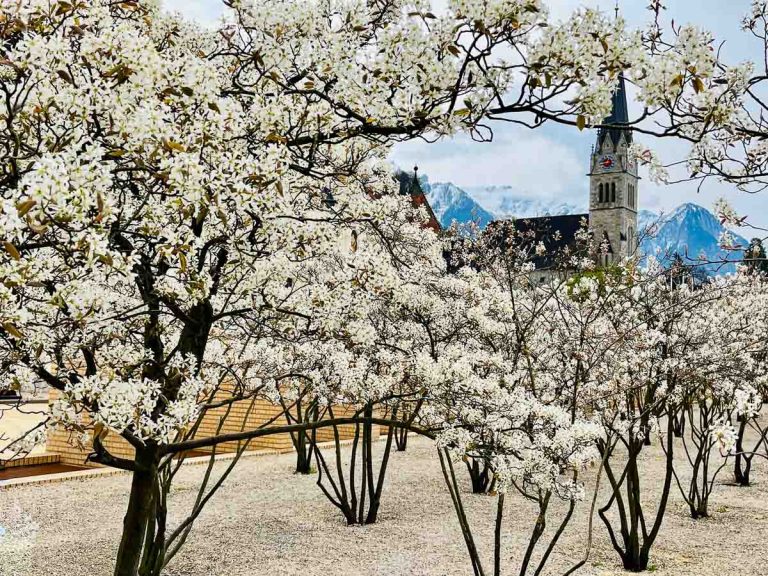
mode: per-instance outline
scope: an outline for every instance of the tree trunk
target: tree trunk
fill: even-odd
[[[735,479],[738,485],[744,487],[749,487],[751,484],[751,459],[749,459],[740,454],[736,454],[736,461],[734,467],[734,473]]]
[[[629,551],[624,555],[622,557],[623,566],[625,570],[633,572],[642,572],[647,570],[649,557],[648,550],[643,547],[642,549],[636,549]]]
[[[673,422],[673,430],[675,438],[682,438],[684,434],[685,430],[685,413],[681,410],[676,412],[672,418]]]
[[[613,449],[606,444],[600,448],[604,457],[603,467],[611,486],[611,495],[607,504],[598,510],[598,514],[608,530],[612,545],[622,560],[624,568],[629,571],[638,572],[647,570],[650,552],[661,527],[665,513],[672,484],[673,472],[673,418],[669,416],[667,422],[666,445],[665,449],[666,465],[665,476],[660,500],[650,529],[646,531],[647,519],[641,500],[641,490],[638,458],[644,443],[636,438],[629,437],[627,460],[623,473],[617,478],[604,451]],[[619,529],[615,530],[606,512],[616,503],[619,519]]]
[[[311,466],[312,456],[314,449],[311,435],[304,428],[290,433],[290,438],[296,452],[296,464],[295,473],[300,474],[310,474],[312,471]],[[300,397],[296,400],[295,404],[296,416],[292,415],[289,405],[281,397],[280,402],[285,414],[286,418],[288,424],[311,422],[315,422],[320,419],[320,415],[317,404],[313,400],[305,408]]]
[[[376,523],[390,454],[395,435],[395,426],[390,426],[381,461],[378,467],[378,474],[374,469],[373,446],[373,425],[369,420],[373,415],[373,408],[369,404],[363,411],[364,422],[356,424],[349,460],[349,472],[345,475],[342,463],[342,455],[339,431],[337,426],[333,426],[336,463],[336,470],[334,475],[314,437],[310,435],[310,442],[314,452],[318,475],[317,484],[325,495],[342,513],[348,525]],[[329,409],[329,414],[333,419],[333,411]],[[359,478],[356,471],[360,467]]]
[[[295,473],[307,475],[311,473],[312,450],[307,441],[307,435],[306,431],[302,430],[297,432],[297,438],[296,447],[297,457]]]
[[[734,466],[734,475],[736,483],[742,486],[746,487],[750,486],[751,457],[747,457],[743,454],[744,450],[743,443],[747,425],[747,419],[740,416],[738,419],[740,423],[735,448],[736,452]]]
[[[481,462],[477,459],[471,458],[466,461],[466,465],[470,476],[472,487],[472,492],[476,494],[482,494],[487,492],[489,488],[491,476],[490,475],[490,469],[486,461]]]
[[[395,431],[395,441],[396,447],[398,452],[402,452],[406,451],[408,438],[408,429],[404,428],[397,428]]]
[[[124,518],[123,531],[117,557],[114,576],[137,576],[148,525],[153,520],[155,488],[158,480],[157,459],[157,450],[153,447],[137,450],[135,462],[138,467],[133,473],[130,496],[127,510]]]

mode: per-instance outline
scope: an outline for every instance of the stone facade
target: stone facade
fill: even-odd
[[[598,132],[596,145],[591,155],[589,176],[590,180],[589,215],[589,223],[597,242],[607,242],[608,254],[603,257],[603,264],[620,261],[633,255],[638,248],[638,230],[637,221],[639,180],[636,161],[628,155],[628,149],[632,142],[632,132],[621,127],[628,123],[626,91],[623,76],[613,97],[612,113],[603,123],[614,126],[610,128],[601,128]]]
[[[615,148],[608,137],[603,146],[593,152],[591,160],[590,185],[590,211],[589,222],[597,241],[601,242],[607,239],[609,246],[607,261],[617,261],[632,256],[637,248],[637,197],[638,185],[637,164],[627,157],[627,145],[622,136],[620,145]]]

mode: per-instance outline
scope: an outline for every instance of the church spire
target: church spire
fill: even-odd
[[[418,166],[414,166],[412,177],[409,173],[402,171],[397,171],[397,179],[399,182],[399,190],[401,195],[410,195],[412,206],[417,207],[425,206],[428,214],[428,220],[425,224],[425,226],[439,232],[441,230],[441,226],[434,213],[425,194],[420,181]]]
[[[607,137],[610,136],[614,148],[618,143],[621,135],[623,132],[628,145],[632,142],[632,132],[620,126],[629,124],[627,99],[625,83],[623,73],[619,73],[618,85],[612,95],[612,107],[610,115],[603,120],[603,124],[612,126],[598,129],[597,144],[597,149],[601,149]]]
[[[416,165],[413,172],[413,178],[411,183],[410,192],[412,196],[422,195],[423,191],[420,184],[418,173],[418,166]]]

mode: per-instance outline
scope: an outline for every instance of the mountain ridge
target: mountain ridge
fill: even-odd
[[[667,214],[641,209],[638,213],[638,229],[641,240],[640,251],[645,256],[653,256],[663,263],[668,262],[676,253],[692,264],[698,262],[710,274],[732,273],[741,259],[743,249],[749,244],[747,240],[732,231],[728,231],[710,211],[695,203],[685,202]],[[557,200],[533,199],[514,195],[514,189],[510,186],[469,187],[465,189],[448,182],[437,182],[431,185],[425,175],[420,178],[426,196],[442,226],[449,227],[454,223],[465,224],[473,222],[483,229],[492,220],[587,213],[587,206]],[[505,194],[494,211],[484,207],[478,199],[492,194]],[[729,232],[740,249],[736,251],[725,251],[720,246],[720,237],[725,231]]]

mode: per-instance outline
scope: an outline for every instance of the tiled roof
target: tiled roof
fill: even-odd
[[[487,233],[496,233],[500,227],[508,227],[515,230],[518,238],[521,238],[524,243],[532,247],[540,242],[544,244],[546,252],[544,256],[538,256],[531,258],[537,269],[550,268],[556,264],[556,260],[566,249],[572,253],[579,250],[576,239],[577,232],[582,228],[584,223],[589,224],[589,214],[580,214],[538,217],[496,221],[489,224],[487,228]]]
[[[412,204],[416,207],[425,206],[429,216],[426,226],[436,231],[441,230],[441,226],[432,209],[421,187],[418,177],[418,169],[415,167],[413,175],[407,173],[403,171],[398,171],[396,177],[399,183],[400,195],[411,195]]]

